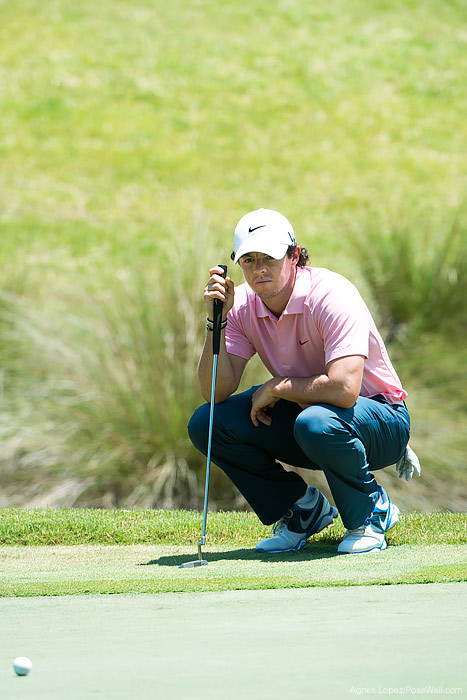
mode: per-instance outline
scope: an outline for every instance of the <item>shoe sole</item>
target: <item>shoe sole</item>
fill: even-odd
[[[380,546],[372,547],[368,549],[353,550],[347,551],[341,551],[340,552],[338,548],[338,554],[351,554],[368,553],[382,551],[387,548],[387,543],[385,538]],[[391,509],[389,515],[389,522],[387,527],[385,528],[385,532],[393,528],[397,523],[399,519],[399,508],[395,505],[391,503]]]
[[[387,547],[387,543],[385,538],[380,546],[375,546],[368,549],[351,550],[347,551],[337,550],[338,554],[346,555],[347,554],[353,554],[370,553],[384,551]]]
[[[322,515],[315,524],[312,532],[308,533],[305,537],[298,541],[297,545],[294,547],[273,550],[269,549],[255,548],[257,552],[272,554],[290,551],[299,551],[305,546],[307,539],[313,535],[318,533],[333,522],[333,521],[338,515],[338,510],[334,507],[331,506],[330,511]]]
[[[397,506],[391,503],[389,515],[389,521],[387,526],[383,532],[386,532],[393,528],[397,523],[399,519],[400,510]],[[368,549],[353,550],[345,551],[341,551],[338,549],[338,554],[352,554],[369,553],[381,551],[385,550],[387,547],[387,543],[384,538],[381,546],[372,547]]]

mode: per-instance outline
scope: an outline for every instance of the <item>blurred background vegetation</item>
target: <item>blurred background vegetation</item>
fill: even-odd
[[[356,282],[375,316],[406,389],[413,423],[411,443],[422,461],[422,478],[409,484],[399,482],[392,468],[380,477],[403,508],[465,510],[467,495],[467,137],[467,31],[464,0],[311,1],[299,0],[102,0],[97,4],[88,0],[0,0],[0,353],[1,357],[0,506],[199,507],[204,486],[205,459],[188,444],[186,423],[201,398],[194,374],[204,335],[202,291],[210,265],[229,260],[235,223],[246,211],[262,206],[279,210],[291,219],[299,242],[308,248],[312,265],[332,268]],[[210,498],[212,507],[241,508],[245,505],[224,477],[214,470]],[[266,374],[254,360],[242,384],[259,383]],[[318,473],[309,482],[323,485]]]

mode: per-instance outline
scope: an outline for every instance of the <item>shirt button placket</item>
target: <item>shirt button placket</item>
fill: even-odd
[[[283,318],[278,321],[277,328],[278,343],[279,351],[280,361],[283,366],[288,369],[288,359],[286,351],[287,347],[286,337],[287,335],[286,322],[285,324],[286,318]]]

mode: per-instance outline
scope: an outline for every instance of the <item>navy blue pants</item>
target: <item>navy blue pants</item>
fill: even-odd
[[[382,396],[375,399],[360,397],[352,408],[339,408],[326,404],[317,404],[303,410],[298,404],[281,399],[268,412],[272,419],[271,427],[261,424],[256,428],[250,420],[251,396],[258,387],[253,387],[248,391],[233,395],[215,406],[211,460],[220,467],[236,486],[264,524],[269,525],[276,522],[305,492],[307,485],[300,475],[285,470],[279,461],[293,466],[323,471],[345,527],[351,529],[360,527],[372,512],[379,495],[376,482],[371,472],[393,464],[403,455],[410,433],[410,418],[404,403],[392,407]],[[204,404],[193,414],[188,427],[189,436],[196,448],[206,455],[209,423],[209,404]]]

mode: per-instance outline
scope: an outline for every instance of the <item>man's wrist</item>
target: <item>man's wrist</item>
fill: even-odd
[[[287,388],[288,384],[288,377],[274,377],[267,381],[269,392],[273,398],[282,398],[284,393]]]
[[[209,332],[214,330],[214,321],[208,317],[207,316],[206,323],[206,328]],[[221,330],[225,329],[227,325],[227,319],[223,319],[225,320],[221,321],[220,326]]]

